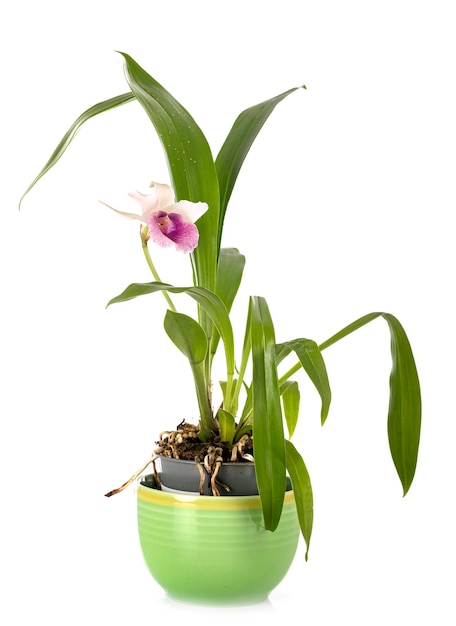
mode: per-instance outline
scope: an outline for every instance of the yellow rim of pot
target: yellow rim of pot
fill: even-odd
[[[261,502],[258,495],[248,496],[221,496],[221,497],[180,494],[165,492],[139,484],[137,487],[137,497],[144,502],[176,508],[192,508],[200,510],[217,510],[232,511],[261,508]],[[294,494],[292,490],[285,493],[284,504],[294,502]]]

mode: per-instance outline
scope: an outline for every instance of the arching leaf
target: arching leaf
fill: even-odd
[[[287,440],[285,441],[287,469],[292,483],[296,504],[298,518],[302,534],[307,546],[305,558],[307,561],[313,524],[313,496],[310,478],[308,471],[303,459],[291,442]]]
[[[226,209],[237,178],[246,157],[256,137],[278,103],[299,88],[293,88],[281,94],[248,108],[238,115],[215,161],[220,189],[220,207],[219,240],[220,241]]]
[[[320,345],[321,351],[378,317],[382,317],[387,321],[391,336],[392,368],[390,378],[390,397],[388,415],[388,432],[389,444],[392,458],[403,487],[404,496],[408,491],[413,481],[417,463],[421,425],[421,396],[419,378],[412,350],[407,336],[404,329],[397,318],[388,313],[375,312],[366,315],[345,327]]]
[[[135,100],[133,93],[126,93],[99,103],[89,108],[78,117],[63,137],[47,162],[40,172],[28,187],[22,196],[19,203],[19,208],[25,197],[34,186],[57,162],[62,156],[72,141],[83,124],[91,118],[99,114],[112,109],[121,105]]]
[[[331,401],[331,391],[325,363],[319,347],[313,340],[301,338],[285,342],[276,346],[278,362],[282,361],[291,351],[294,351],[298,358],[301,365],[313,383],[319,394],[321,399],[321,422],[324,423],[328,414]]]

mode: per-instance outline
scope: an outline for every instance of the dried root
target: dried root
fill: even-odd
[[[222,487],[225,491],[230,492],[230,487],[217,479],[218,474],[223,462],[223,449],[219,447],[210,446],[203,462],[204,467],[211,480],[211,488],[213,496],[221,496],[217,486]]]
[[[122,491],[138,478],[140,475],[146,468],[150,463],[154,463],[154,475],[155,479],[159,482],[158,477],[155,466],[155,461],[157,457],[154,453],[151,458],[128,480],[120,487],[112,490],[105,494],[106,497],[110,497]]]
[[[195,462],[200,475],[199,490],[199,494],[203,496],[204,490],[204,486],[205,474],[204,469],[198,457],[195,457]]]
[[[244,449],[253,449],[252,438],[246,434],[241,437],[237,443],[232,446],[231,453],[231,461],[236,462],[240,456],[244,460],[253,462],[254,458],[251,453],[246,453]]]

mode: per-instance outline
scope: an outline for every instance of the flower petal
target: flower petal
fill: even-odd
[[[176,246],[177,250],[187,253],[192,252],[197,246],[199,238],[199,232],[197,228],[193,223],[184,221],[181,215],[174,213],[170,213],[169,217],[175,227],[172,232],[167,235],[173,240]]]
[[[150,188],[153,189],[157,196],[158,201],[158,205],[156,210],[165,210],[167,207],[175,202],[175,198],[174,193],[172,187],[166,184],[151,182],[150,184]]]
[[[149,189],[150,193],[143,193],[136,190],[129,193],[128,195],[140,205],[142,219],[146,224],[153,212],[164,210],[174,203],[174,193],[172,188],[166,184],[151,182]]]
[[[203,202],[193,202],[185,200],[181,200],[181,201],[166,207],[166,212],[171,213],[178,214],[182,216],[186,222],[195,223],[208,209],[208,205]]]
[[[128,195],[139,204],[141,212],[141,220],[147,223],[150,217],[154,212],[158,210],[158,199],[156,193],[148,194],[147,195],[143,194],[138,191],[131,191]]]
[[[100,203],[109,208],[113,211],[121,215],[130,219],[136,219],[142,221],[144,221],[141,215],[139,215],[131,213],[118,210],[113,207],[105,202],[101,200],[99,200]]]
[[[167,214],[163,212],[157,212],[151,216],[148,223],[149,229],[149,235],[151,240],[158,245],[165,248],[170,247],[174,244],[173,240],[168,237],[163,231],[162,227],[160,227],[158,220],[162,216]]]
[[[160,211],[153,214],[149,221],[149,231],[150,237],[154,242],[163,247],[168,247],[174,244],[179,251],[186,252],[192,252],[198,244],[199,234],[197,227],[190,222],[186,222],[180,214]]]

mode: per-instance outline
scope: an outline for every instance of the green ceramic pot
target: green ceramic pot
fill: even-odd
[[[168,595],[178,600],[201,604],[237,605],[263,601],[285,576],[294,558],[298,544],[299,528],[292,489],[286,492],[281,520],[275,532],[265,531],[259,495],[247,496],[217,497],[165,492],[157,489],[152,475],[142,478],[137,490],[139,538],[144,559],[151,574]]]

